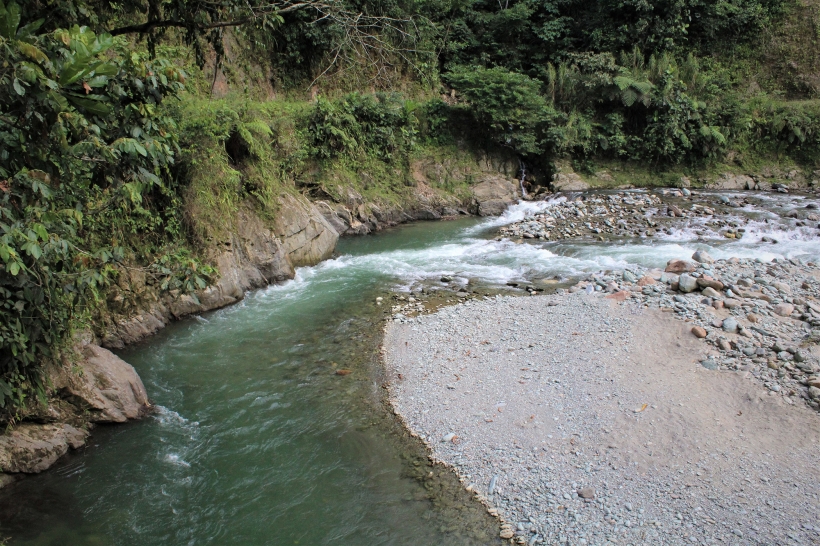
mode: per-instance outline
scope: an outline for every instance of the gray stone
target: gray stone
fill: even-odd
[[[723,320],[722,329],[728,333],[736,333],[738,330],[738,323],[736,319],[732,317],[729,317]]]
[[[699,249],[692,255],[692,259],[700,263],[714,263],[715,260],[703,249]]]
[[[695,291],[698,287],[697,283],[697,279],[688,274],[683,273],[680,277],[679,280],[679,288],[681,292],[688,293]]]
[[[702,361],[701,364],[704,368],[708,369],[713,371],[718,369],[718,365],[716,361],[712,358],[708,358],[708,359]]]

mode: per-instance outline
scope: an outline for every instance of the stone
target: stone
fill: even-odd
[[[505,529],[500,531],[500,538],[505,539],[511,539],[514,535],[514,531],[511,529]]]
[[[653,278],[649,276],[643,276],[642,278],[637,281],[637,285],[641,287],[649,285],[657,284],[657,281]]]
[[[724,302],[720,300],[715,300],[712,302],[712,306],[716,309],[723,309],[724,307]]]
[[[747,320],[752,323],[759,323],[760,321],[760,316],[754,313],[748,313],[746,316]]]
[[[722,328],[725,332],[730,333],[736,333],[738,330],[738,324],[737,320],[732,317],[729,317],[723,320]]]
[[[741,306],[741,302],[739,300],[732,298],[725,298],[723,302],[725,307],[729,309],[733,309]]]
[[[274,232],[281,240],[285,251],[293,267],[314,265],[332,255],[339,237],[338,233],[315,206],[302,196],[298,197],[286,194],[280,198],[280,206],[274,221]]]
[[[680,273],[694,272],[696,268],[695,264],[691,262],[684,260],[669,260],[665,269],[665,272],[681,274]]]
[[[594,488],[590,487],[581,487],[577,492],[579,497],[586,499],[590,499],[590,500],[595,498],[595,492]]]
[[[780,292],[784,294],[792,294],[792,289],[788,284],[778,281],[771,282],[771,286],[775,288]]]
[[[93,344],[88,344],[80,348],[82,358],[71,366],[62,366],[50,372],[54,389],[64,398],[70,399],[79,409],[88,412],[91,421],[99,423],[120,423],[133,419],[141,418],[152,409],[144,385],[132,366],[121,359],[108,350]]]
[[[793,313],[795,309],[794,305],[787,303],[781,303],[774,306],[772,310],[777,315],[784,317],[788,317]]]
[[[820,388],[814,387],[810,387],[809,390],[809,396],[813,399],[820,399]]]
[[[703,327],[695,326],[691,329],[691,331],[695,337],[699,338],[703,338],[707,337],[708,333]]]
[[[612,294],[606,296],[606,299],[610,299],[621,302],[626,300],[629,296],[629,292],[625,291],[619,291]]]
[[[681,274],[679,281],[679,289],[681,292],[688,293],[692,292],[697,289],[697,280],[693,277],[687,274]]]
[[[711,287],[707,287],[702,290],[702,294],[707,297],[715,299],[720,298],[721,294]]]
[[[715,360],[711,358],[702,361],[701,364],[704,368],[714,371],[718,369],[718,366]]]
[[[703,275],[697,279],[698,286],[703,288],[710,287],[718,291],[724,289],[724,284],[720,281],[712,277],[707,275]]]
[[[692,255],[692,259],[700,263],[714,263],[715,261],[704,249],[699,249]]]
[[[723,351],[728,351],[732,350],[732,347],[729,341],[724,339],[720,339],[719,341],[718,339],[718,348]]]
[[[76,449],[83,446],[88,436],[88,431],[78,429],[68,424],[43,424],[25,423],[16,426],[0,436],[0,471],[12,473],[39,473],[50,467],[70,449]]]
[[[622,274],[622,279],[623,277],[624,282],[635,283],[636,283],[638,279],[636,275],[632,272],[628,270],[624,270]]]
[[[487,175],[478,183],[473,186],[471,190],[473,195],[474,203],[474,207],[479,216],[496,216],[501,214],[512,204],[516,202],[519,196],[519,189],[517,184],[500,175]]]

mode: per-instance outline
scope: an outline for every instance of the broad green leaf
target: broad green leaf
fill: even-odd
[[[98,75],[86,81],[89,86],[93,88],[98,88],[105,87],[110,79],[106,76],[102,75]]]
[[[25,90],[23,86],[17,78],[16,77],[13,81],[13,87],[16,93],[21,96],[25,95]]]
[[[45,63],[49,60],[47,56],[40,49],[33,45],[22,41],[18,41],[17,46],[21,53],[30,59],[38,63]]]
[[[0,35],[9,40],[15,38],[21,18],[21,10],[18,4],[12,1],[2,10],[0,10]]]
[[[39,19],[25,25],[18,30],[16,35],[19,40],[24,40],[32,35],[37,32],[42,25],[46,19]]]
[[[115,76],[119,73],[120,67],[114,64],[110,63],[101,63],[94,65],[92,69],[94,74],[97,76]]]
[[[95,100],[90,97],[80,97],[73,94],[70,94],[65,97],[77,107],[90,113],[95,115],[104,116],[108,115],[112,111],[106,103],[101,100]]]

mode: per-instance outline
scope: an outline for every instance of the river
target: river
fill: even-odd
[[[755,205],[736,212],[755,219],[741,241],[697,240],[691,225],[654,240],[638,239],[601,243],[519,243],[494,239],[496,227],[524,217],[550,204],[521,202],[499,218],[412,224],[371,236],[341,239],[335,258],[297,271],[296,279],[248,294],[240,304],[171,325],[149,341],[119,353],[138,370],[158,411],[140,422],[96,428],[89,446],[67,457],[52,470],[0,490],[0,537],[9,537],[10,544],[63,545],[297,544],[438,545],[494,544],[498,526],[463,490],[450,472],[429,466],[419,443],[407,437],[384,406],[377,348],[390,292],[444,288],[439,280],[444,274],[475,290],[508,290],[506,282],[550,278],[570,280],[591,271],[622,268],[629,265],[662,266],[670,258],[688,258],[698,246],[716,256],[820,258],[817,228],[765,222],[804,202],[801,197],[759,194]],[[778,239],[777,244],[759,244],[764,233]],[[385,307],[376,306],[377,296],[385,297]],[[350,375],[336,375],[337,369],[350,369]]]

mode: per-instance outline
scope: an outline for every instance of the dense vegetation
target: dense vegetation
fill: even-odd
[[[793,161],[815,169],[820,151],[820,77],[815,66],[820,17],[815,7],[788,0],[604,0],[600,2],[509,0],[333,0],[327,1],[207,0],[33,0],[20,5],[0,0],[0,408],[15,412],[32,392],[43,392],[41,365],[68,344],[72,329],[105,307],[106,288],[126,268],[144,269],[157,290],[196,291],[216,273],[197,259],[198,250],[227,225],[241,200],[255,200],[263,215],[275,214],[278,193],[295,190],[336,199],[334,180],[348,181],[368,196],[391,199],[408,191],[410,159],[467,146],[513,153],[541,174],[540,183],[547,183],[553,160],[567,157],[583,170],[603,161],[629,162],[657,169],[707,169],[730,160],[739,168],[753,168],[760,160]],[[210,94],[221,72],[233,90],[226,99],[214,100]],[[315,101],[295,100],[308,88],[322,91]],[[289,100],[258,100],[274,93]]]

